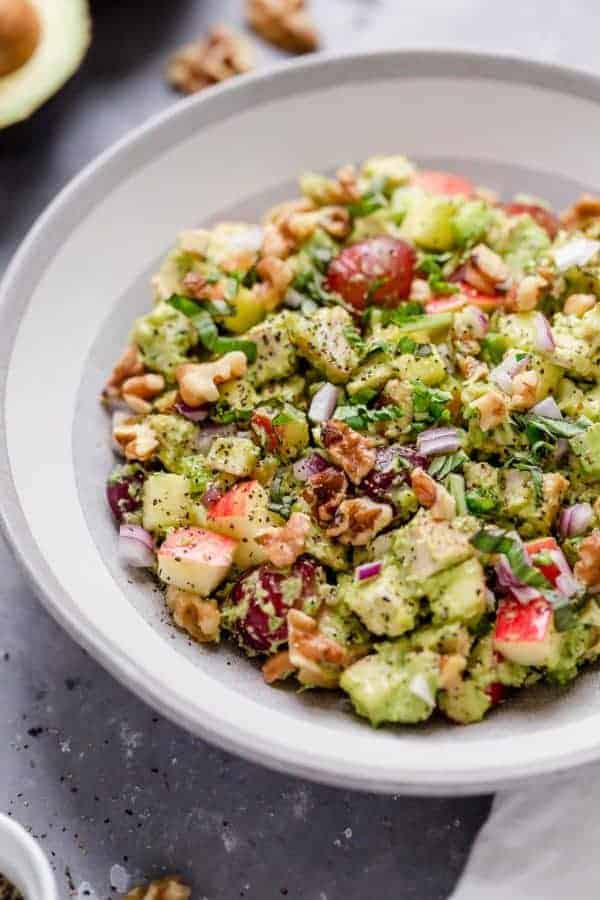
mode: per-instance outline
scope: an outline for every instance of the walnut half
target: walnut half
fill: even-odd
[[[173,875],[152,882],[146,886],[140,886],[133,889],[125,896],[124,900],[189,900],[191,893],[191,889],[182,882],[179,876]]]
[[[249,23],[256,33],[269,42],[282,49],[295,53],[302,53],[314,51],[319,46],[319,37],[312,19],[306,10],[304,0],[246,0],[246,14]]]
[[[192,94],[236,75],[245,73],[254,67],[254,56],[252,48],[248,41],[224,25],[217,25],[211,29],[205,38],[185,46],[172,55],[167,66],[166,76],[169,83],[181,93]]]

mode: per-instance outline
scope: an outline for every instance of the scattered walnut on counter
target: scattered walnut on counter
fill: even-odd
[[[257,34],[267,41],[284,50],[294,53],[304,53],[316,50],[319,44],[319,37],[315,26],[311,17],[305,8],[305,0],[246,0],[246,13],[248,21]]]
[[[322,432],[323,443],[332,460],[343,469],[354,484],[359,484],[374,466],[376,457],[375,445],[372,439],[363,435],[349,427],[346,423],[338,420],[333,419],[325,423]]]
[[[170,84],[181,93],[192,94],[239,74],[243,74],[254,67],[253,49],[248,41],[223,24],[213,27],[205,38],[183,47],[172,56],[167,67],[166,77]]]
[[[393,509],[387,504],[377,503],[366,497],[360,497],[346,500],[340,504],[332,526],[327,529],[327,536],[332,537],[337,537],[341,543],[356,546],[365,546],[382,530],[393,520]]]
[[[133,889],[125,896],[124,900],[190,900],[191,894],[191,889],[182,882],[179,876],[172,875],[152,882],[146,886],[140,886]]]

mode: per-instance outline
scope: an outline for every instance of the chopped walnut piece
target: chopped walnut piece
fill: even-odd
[[[560,215],[560,223],[567,229],[572,230],[585,228],[585,226],[595,219],[600,218],[600,197],[585,193],[575,203]]]
[[[594,530],[591,534],[582,541],[578,548],[579,558],[574,567],[574,574],[579,580],[589,587],[594,587],[600,584],[600,530]]]
[[[315,474],[310,477],[303,495],[306,500],[310,503],[317,518],[322,523],[327,523],[333,520],[335,513],[346,494],[348,485],[345,474],[341,470],[331,467],[323,471]]]
[[[150,426],[134,417],[128,417],[116,423],[113,430],[113,439],[122,449],[126,458],[132,460],[146,461],[150,459],[159,445],[158,439]]]
[[[387,504],[377,503],[366,497],[359,497],[342,501],[335,516],[334,523],[328,528],[326,533],[330,537],[337,537],[341,543],[356,546],[365,546],[382,530],[393,520],[393,509]]]
[[[525,371],[516,374],[513,379],[513,392],[510,404],[512,409],[521,410],[526,410],[531,408],[536,403],[539,380],[539,376],[537,372],[533,371]]]
[[[225,287],[222,281],[213,282],[209,282],[205,276],[195,272],[188,272],[183,279],[183,285],[186,295],[198,300],[223,300],[225,297]]]
[[[293,513],[286,524],[282,527],[272,529],[259,535],[257,539],[259,544],[263,547],[270,562],[277,567],[291,566],[304,551],[306,538],[311,528],[310,518],[304,513]]]
[[[123,399],[128,406],[136,413],[142,415],[151,411],[152,405],[151,401],[161,393],[165,387],[165,380],[162,375],[153,373],[146,373],[148,374],[134,376],[127,378],[123,383],[121,387],[121,391]]]
[[[139,375],[144,372],[144,364],[142,355],[139,349],[136,345],[130,344],[124,350],[121,356],[115,364],[110,377],[103,392],[104,399],[113,399],[119,397],[121,386],[125,380],[133,376]]]
[[[263,241],[261,250],[263,257],[267,258],[272,257],[283,260],[289,256],[295,247],[295,243],[293,239],[284,235],[279,227],[273,223],[269,223],[264,226],[263,233]]]
[[[410,474],[411,485],[420,504],[429,510],[433,519],[450,521],[456,516],[456,503],[451,494],[420,467],[415,467]]]
[[[265,215],[263,220],[265,225],[271,224],[280,227],[291,214],[310,211],[316,208],[315,204],[309,197],[302,197],[295,200],[282,202],[270,208]]]
[[[497,289],[507,290],[512,282],[512,276],[509,268],[501,257],[484,244],[479,244],[472,250],[471,255],[465,266],[464,280],[473,287],[486,294],[494,294]]]
[[[292,664],[288,651],[284,650],[277,653],[266,661],[261,669],[265,683],[270,684],[278,680],[284,680],[295,671],[296,667]]]
[[[321,435],[324,445],[334,463],[342,467],[350,479],[355,484],[359,484],[374,466],[376,457],[375,444],[371,438],[362,435],[341,421],[333,419],[324,424]]]
[[[352,226],[350,214],[346,208],[341,206],[324,206],[315,211],[291,213],[281,224],[281,231],[290,237],[298,244],[303,242],[313,235],[317,228],[321,228],[334,238],[343,239],[349,235]]]
[[[140,886],[133,889],[127,893],[123,900],[190,900],[191,894],[191,889],[183,883],[180,877],[176,875],[171,875],[158,880],[153,881],[146,886]]]
[[[256,266],[256,272],[263,280],[254,285],[253,291],[256,296],[261,298],[265,307],[270,310],[279,305],[293,279],[293,271],[289,263],[282,259],[275,256],[269,257],[265,256]]]
[[[596,297],[591,294],[571,294],[565,302],[563,310],[565,314],[581,317],[596,305]]]
[[[474,382],[485,379],[489,373],[489,366],[485,363],[473,356],[468,355],[466,356],[456,352],[456,361],[458,369],[461,375],[467,380]]]
[[[246,12],[248,20],[253,29],[264,39],[282,49],[295,53],[302,53],[314,51],[318,47],[319,41],[318,34],[312,19],[306,10],[304,0],[246,0]]]
[[[224,25],[217,25],[211,29],[206,37],[183,47],[173,55],[169,61],[166,74],[168,82],[177,90],[186,94],[192,94],[231,77],[248,71],[254,66],[254,55],[251,46],[247,40]]]
[[[166,596],[167,605],[170,610],[177,625],[186,631],[198,642],[215,642],[219,640],[220,614],[216,601],[204,599],[195,593],[182,590],[170,584],[167,589]]]
[[[501,424],[508,419],[509,406],[508,399],[502,394],[494,389],[486,393],[476,400],[472,402],[472,406],[476,408],[479,412],[480,418],[479,424],[481,429],[485,431],[491,430]]]
[[[219,398],[218,384],[240,377],[246,373],[247,363],[246,357],[242,351],[231,351],[216,361],[205,363],[185,363],[177,367],[175,375],[183,401],[190,406],[196,407],[208,402],[216,402]]]
[[[521,279],[517,284],[513,285],[506,298],[506,310],[513,312],[524,312],[533,310],[537,305],[540,299],[542,292],[547,285],[546,280],[538,275],[528,275]]]

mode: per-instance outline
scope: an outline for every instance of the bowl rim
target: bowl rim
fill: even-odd
[[[260,96],[262,103],[295,92],[291,89],[279,94],[286,84],[313,79],[329,81],[337,73],[347,81],[349,69],[361,71],[361,78],[395,76],[401,71],[410,75],[425,74],[511,82],[553,90],[600,103],[600,77],[584,71],[510,55],[428,48],[405,50],[375,50],[351,53],[325,53],[284,63],[276,68],[234,79],[207,92],[173,104],[128,133],[95,158],[61,190],[30,229],[9,264],[0,285],[0,352],[7,363],[0,368],[0,497],[0,525],[22,568],[46,609],[67,632],[125,686],[176,724],[228,751],[276,770],[333,785],[386,793],[398,792],[426,795],[471,794],[524,783],[534,776],[555,777],[600,758],[600,739],[566,749],[557,747],[554,756],[544,754],[536,762],[502,767],[501,760],[487,761],[474,772],[446,775],[442,772],[403,767],[402,761],[385,775],[379,770],[353,771],[320,759],[318,752],[307,753],[304,748],[293,754],[267,742],[248,739],[248,733],[227,715],[199,722],[178,699],[175,692],[165,693],[112,639],[91,626],[68,602],[68,597],[35,542],[19,504],[7,450],[5,396],[13,342],[30,297],[25,290],[17,310],[7,302],[24,275],[26,266],[43,238],[52,247],[44,250],[36,268],[41,272],[63,238],[66,223],[71,231],[95,203],[79,194],[92,185],[99,174],[108,179],[125,163],[132,148],[140,148],[148,138],[169,130],[164,126],[186,118],[194,109],[205,109],[207,122],[227,118],[232,99],[239,109],[245,96]],[[48,242],[45,237],[57,223],[55,238]],[[149,159],[157,154],[154,144]]]
[[[15,819],[0,812],[0,871],[30,900],[58,900],[56,881],[49,861],[37,840]]]

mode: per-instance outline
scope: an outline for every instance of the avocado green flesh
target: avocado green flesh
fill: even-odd
[[[29,60],[17,70],[0,78],[0,129],[27,118],[59,89],[77,70],[88,48],[91,38],[91,23],[87,0],[31,0],[41,19],[41,35],[39,43]]]

